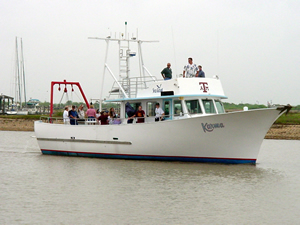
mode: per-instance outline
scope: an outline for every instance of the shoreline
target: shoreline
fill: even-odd
[[[272,126],[267,133],[265,137],[265,139],[270,139],[289,140],[300,140],[300,125],[289,125],[273,124]],[[0,131],[34,131],[34,121],[36,120],[28,119],[12,119],[0,118]]]

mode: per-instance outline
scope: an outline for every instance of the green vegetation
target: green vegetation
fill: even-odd
[[[275,122],[275,124],[295,125],[300,125],[300,115],[299,110],[300,112],[300,105],[293,107],[291,111],[286,115],[287,114],[284,114],[278,118]],[[267,106],[263,105],[251,104],[245,103],[247,104],[237,104],[239,105],[232,103],[223,103],[226,111],[233,111],[244,110],[242,109],[246,106],[249,110],[254,109],[263,108],[267,108]]]
[[[0,118],[11,119],[22,119],[35,120],[39,120],[41,115],[0,115]]]
[[[275,124],[293,125],[299,125],[300,123],[300,113],[290,113],[286,114],[288,115],[284,114],[278,118],[275,122]]]

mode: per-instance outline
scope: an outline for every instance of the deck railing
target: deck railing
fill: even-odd
[[[153,80],[153,77],[149,76],[144,76],[146,77],[138,77],[124,78],[120,81],[118,81],[118,82],[122,87],[128,96],[128,97],[133,98],[135,98],[137,94],[138,90],[140,90],[148,88],[148,84],[151,83],[158,81],[160,81],[160,79]],[[114,83],[110,92],[109,98],[110,97],[113,95],[117,95],[119,99],[120,98],[124,97],[122,92],[116,82],[114,82]]]
[[[61,124],[66,124],[64,121],[62,117],[53,117],[41,116],[40,119],[41,121],[46,123]],[[99,120],[95,118],[84,118],[86,119],[78,120],[78,125],[99,125],[101,124]],[[144,118],[145,123],[150,123],[155,122],[155,116],[148,116],[146,117],[134,117],[133,120],[133,124],[135,124],[136,123],[138,119],[140,119]],[[109,125],[113,125],[126,124],[129,119],[130,118],[114,118],[112,122],[109,123]],[[169,120],[168,117],[173,119],[169,119],[171,120],[174,120],[183,118],[187,118],[186,117],[185,115],[189,115],[188,116],[191,114],[183,114],[175,114],[164,116],[164,120]]]

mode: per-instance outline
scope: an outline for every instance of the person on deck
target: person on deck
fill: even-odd
[[[156,115],[155,118],[155,122],[162,121],[163,121],[165,113],[164,112],[160,107],[160,104],[158,103],[156,103],[156,107],[155,111]]]
[[[96,112],[97,124],[100,125],[100,121],[98,119],[100,116],[101,115],[99,109],[97,109]]]
[[[90,105],[90,107],[86,112],[86,114],[89,119],[87,120],[91,121],[95,121],[96,115],[96,110],[95,110],[93,105]]]
[[[69,106],[66,106],[64,112],[63,111],[63,116],[64,124],[70,124],[69,114],[68,107]]]
[[[85,120],[85,113],[83,109],[83,105],[80,105],[78,108],[78,115],[79,119],[77,120],[79,124],[84,124]]]
[[[116,119],[116,114],[114,108],[113,107],[111,108],[110,109],[108,116],[109,124],[113,124],[114,122],[115,117]]]
[[[109,124],[108,121],[108,111],[101,111],[101,113],[99,114],[101,114],[99,118],[98,119],[101,123],[101,125],[108,125]]]
[[[167,67],[162,70],[161,72],[162,76],[164,79],[164,80],[168,80],[172,79],[172,71],[171,67],[170,69],[171,65],[170,63],[167,63]]]
[[[184,66],[183,75],[183,77],[190,78],[192,78],[198,75],[198,69],[197,65],[193,63],[193,59],[192,58],[188,58],[188,64]]]
[[[78,125],[77,119],[79,118],[76,110],[74,109],[76,109],[75,105],[73,105],[71,110],[69,112],[70,124],[73,125]]]
[[[199,77],[205,78],[205,74],[203,70],[202,71],[202,66],[200,65],[198,65],[198,69],[199,69],[198,73],[196,77],[198,77],[201,78]]]
[[[129,124],[133,123],[133,119],[135,116],[136,111],[131,105],[128,101],[125,105],[125,110],[128,117],[127,123]]]
[[[136,112],[135,116],[138,118],[136,123],[144,123],[145,121],[145,119],[144,119],[146,116],[144,110],[142,110],[142,106],[139,106],[137,111]]]
[[[97,109],[96,112],[96,118],[97,118],[101,115],[99,109]]]

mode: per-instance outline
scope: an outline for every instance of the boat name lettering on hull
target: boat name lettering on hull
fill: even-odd
[[[216,128],[223,128],[225,127],[223,123],[213,123],[215,124],[207,123],[201,123],[202,125],[202,129],[203,127],[204,132],[211,132]]]
[[[207,93],[208,89],[209,91],[208,83],[206,82],[199,82],[200,88],[200,90],[204,92],[205,93]]]
[[[156,84],[157,88],[153,88],[153,93],[158,93],[163,91],[163,88],[161,88],[162,84],[158,85],[157,86]]]

